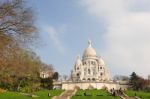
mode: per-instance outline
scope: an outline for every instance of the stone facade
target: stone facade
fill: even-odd
[[[71,73],[71,77],[73,82],[91,81],[109,81],[111,79],[110,74],[108,70],[106,65],[101,57],[97,56],[95,49],[92,46],[92,45],[91,41],[88,42],[88,46],[85,50],[82,58],[82,60],[79,55],[78,55],[74,65],[74,68]]]
[[[45,67],[47,68],[42,68],[40,71],[40,76],[41,78],[45,78],[52,77],[53,73],[53,70],[51,68]]]
[[[40,77],[43,78],[47,78],[52,76],[52,73],[49,71],[41,71],[40,73]]]
[[[110,72],[109,72],[107,67],[102,58],[98,56],[97,55],[95,50],[92,46],[92,45],[91,41],[88,42],[88,46],[85,50],[81,59],[79,55],[78,56],[75,62],[73,70],[71,72],[71,79],[67,81],[62,82],[62,89],[67,90],[72,90],[76,88],[85,89],[89,89],[93,88],[94,89],[98,89],[107,88],[108,90],[113,89],[126,89],[128,87],[127,83],[122,83],[113,82],[111,79]]]
[[[79,88],[84,90],[85,89],[90,89],[92,87],[94,89],[102,89],[106,88],[108,90],[113,89],[117,90],[121,88],[123,90],[127,89],[128,87],[128,85],[126,84],[122,84],[111,82],[75,82],[77,83],[73,82],[64,82],[62,85],[62,89],[67,90],[72,90],[78,87]]]

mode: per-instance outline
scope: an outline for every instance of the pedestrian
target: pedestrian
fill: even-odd
[[[48,93],[48,97],[52,96],[50,95],[52,94]]]
[[[84,96],[86,96],[86,92],[85,91]]]

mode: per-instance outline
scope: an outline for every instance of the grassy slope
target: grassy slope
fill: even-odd
[[[119,97],[115,97],[115,98],[108,93],[104,90],[79,90],[76,94],[76,95],[71,98],[74,99],[121,99]],[[92,95],[90,96],[84,96],[84,95],[85,91],[87,95]]]
[[[15,92],[7,92],[5,93],[0,93],[0,99],[32,99],[34,98],[27,96],[19,94],[21,93]],[[45,90],[37,92],[34,94],[40,96],[33,99],[50,99],[52,98],[48,97],[48,93],[51,93],[51,97],[56,96],[54,95],[58,95],[63,91],[61,90]]]
[[[141,91],[135,91],[129,90],[125,92],[127,93],[126,94],[129,96],[135,96],[135,92],[136,94],[136,95],[142,99],[150,99],[150,93]]]

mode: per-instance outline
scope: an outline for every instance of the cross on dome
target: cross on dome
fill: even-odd
[[[96,57],[97,56],[96,53],[95,49],[92,47],[92,43],[91,40],[88,40],[88,46],[85,50],[83,56],[84,57],[85,57],[89,56],[87,57],[91,56],[95,56]]]
[[[78,53],[77,58],[78,59],[80,59],[80,55]]]
[[[90,48],[92,45],[92,41],[90,40],[88,40],[88,44]]]

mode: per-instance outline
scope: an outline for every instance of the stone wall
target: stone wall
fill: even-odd
[[[127,89],[128,85],[126,84],[113,83],[107,82],[75,82],[77,83],[69,82],[63,82],[62,85],[62,89],[67,90],[72,90],[76,87],[79,87],[81,89],[89,89],[89,87],[93,87],[93,89],[100,89],[107,88],[109,90],[114,88],[115,89],[120,89],[120,88],[124,90],[125,89]]]

